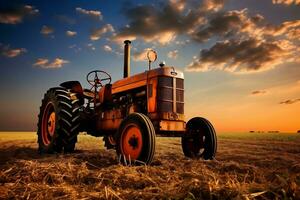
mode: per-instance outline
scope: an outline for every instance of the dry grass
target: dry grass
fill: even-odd
[[[123,166],[118,164],[114,151],[108,151],[103,148],[102,138],[95,138],[83,135],[80,136],[76,153],[67,155],[37,155],[35,133],[0,133],[0,199],[296,199],[300,197],[300,134],[259,134],[253,133],[249,134],[219,134],[218,139],[218,153],[215,161],[192,160],[184,158],[181,151],[180,138],[157,138],[157,149],[154,161],[151,166]]]

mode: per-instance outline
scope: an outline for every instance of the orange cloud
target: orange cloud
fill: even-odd
[[[10,45],[7,45],[5,46],[0,43],[0,54],[2,54],[2,55],[7,57],[12,58],[16,57],[22,54],[27,52],[28,51],[24,48],[16,48],[14,49],[10,48]]]
[[[44,25],[43,26],[40,32],[40,33],[46,35],[52,34],[54,31],[55,30],[51,27]]]
[[[300,5],[300,0],[272,0],[273,4],[281,4],[290,5],[295,4],[296,5]]]
[[[39,13],[39,10],[30,5],[26,5],[22,7],[13,8],[9,10],[1,10],[0,13],[0,23],[9,24],[18,24],[22,22],[25,16],[31,15],[35,15]]]
[[[52,62],[49,62],[49,60],[45,58],[41,58],[37,59],[35,63],[32,65],[35,66],[40,67],[45,69],[56,68],[60,68],[65,64],[69,63],[69,61],[59,58],[55,58]]]
[[[107,24],[105,25],[100,28],[92,30],[92,31],[90,35],[90,40],[94,40],[92,41],[98,40],[105,34],[109,32],[114,33],[115,30],[114,29],[112,25],[111,24]]]

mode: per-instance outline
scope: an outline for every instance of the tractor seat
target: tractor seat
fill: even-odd
[[[99,103],[102,104],[108,103],[112,102],[112,86],[111,84],[107,84],[103,86],[99,91]]]

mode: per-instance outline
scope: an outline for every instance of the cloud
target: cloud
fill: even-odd
[[[288,32],[287,35],[288,33],[288,38],[292,40],[300,40],[300,28],[296,28],[298,29],[294,29]]]
[[[39,10],[30,5],[25,5],[25,6],[13,8],[6,9],[4,10],[0,10],[0,23],[9,24],[17,24],[22,23],[23,20],[25,16],[35,15],[39,13]]]
[[[300,20],[286,21],[278,25],[272,25],[267,23],[262,15],[248,16],[247,8],[239,11],[235,10],[231,11],[215,13],[208,19],[207,23],[202,25],[191,35],[194,40],[202,43],[213,38],[224,39],[216,43],[209,48],[200,50],[200,54],[199,57],[194,59],[187,67],[187,71],[199,71],[222,70],[237,73],[246,73],[266,71],[274,68],[280,64],[288,62],[299,62],[300,60],[297,55],[298,50],[297,45],[291,39],[296,40],[298,27],[300,26]]]
[[[204,42],[214,37],[214,36],[225,37],[229,37],[234,35],[237,31],[240,33],[247,33],[251,34],[256,27],[256,24],[263,20],[263,18],[261,15],[257,15],[251,18],[250,19],[247,15],[247,9],[242,9],[244,10],[234,10],[225,12],[221,12],[214,15],[208,20],[206,24],[199,26],[198,30],[193,33],[192,36],[193,39],[199,42]]]
[[[5,45],[7,46],[0,44],[0,54],[9,58],[11,58],[16,57],[22,54],[27,52],[28,51],[24,48],[16,48],[14,49],[10,48],[10,45]]]
[[[113,40],[118,41],[128,39],[132,40],[140,38],[147,42],[157,42],[164,45],[170,43],[176,38],[178,34],[188,34],[194,31],[197,26],[205,21],[205,15],[213,10],[211,5],[215,3],[219,5],[221,1],[214,0],[210,5],[209,1],[205,1],[206,6],[196,2],[176,0],[172,0],[165,2],[158,8],[153,5],[140,5],[132,7],[126,8],[124,11],[125,16],[129,19],[129,24],[121,28],[115,36]]]
[[[65,64],[69,63],[69,61],[59,58],[55,58],[52,62],[49,62],[49,60],[45,58],[41,58],[37,59],[35,63],[32,65],[35,66],[40,67],[45,69],[56,68],[60,68]]]
[[[147,55],[148,51],[152,49],[149,48],[147,48],[143,50],[138,52],[133,53],[133,60],[136,61],[144,61],[148,60]]]
[[[77,12],[88,16],[94,19],[101,20],[103,19],[102,13],[100,11],[94,10],[88,10],[78,7],[76,9]]]
[[[290,62],[300,62],[298,44],[294,41],[298,40],[298,30],[300,27],[300,20],[285,21],[277,25],[270,24],[261,14],[250,15],[247,9],[237,10],[223,10],[224,6],[224,0],[211,0],[197,1],[175,0],[168,0],[158,6],[154,4],[148,5],[142,4],[124,9],[124,13],[130,22],[127,25],[119,29],[114,35],[112,40],[119,42],[128,39],[132,40],[141,39],[145,42],[157,43],[164,45],[174,41],[175,44],[181,44],[175,40],[178,35],[182,35],[186,37],[190,40],[196,41],[202,46],[203,43],[207,44],[209,48],[200,50],[199,57],[194,59],[187,67],[187,71],[199,71],[222,70],[238,73],[245,73],[260,72],[272,69],[283,63]],[[136,55],[137,59],[142,53]]]
[[[295,4],[296,5],[300,5],[300,0],[272,0],[273,4],[281,4],[290,5]]]
[[[44,25],[43,26],[40,32],[40,33],[46,35],[52,34],[54,31],[55,30],[51,27]]]
[[[70,37],[73,37],[77,35],[77,32],[73,31],[66,31],[66,35]]]
[[[87,47],[92,50],[95,51],[96,49],[92,43],[90,43],[86,45],[88,46]]]
[[[104,45],[103,47],[104,51],[108,52],[112,52],[112,48],[108,45]]]
[[[67,48],[73,49],[76,53],[82,50],[82,48],[77,46],[78,45],[74,44],[72,45],[71,45]]]
[[[293,51],[287,49],[295,47],[290,47],[284,46],[286,41],[271,42],[267,42],[263,40],[252,39],[240,40],[227,40],[222,42],[218,42],[209,49],[201,50],[199,58],[193,59],[195,60],[186,67],[187,71],[203,71],[218,70],[222,70],[239,73],[255,72],[264,71],[273,68],[278,65],[284,63],[288,61],[292,61],[293,55]]]
[[[167,56],[170,58],[175,59],[178,57],[178,50],[176,50],[168,52]]]
[[[112,25],[111,24],[107,24],[105,25],[100,28],[92,30],[91,34],[90,35],[90,39],[94,41],[97,40],[98,40],[105,34],[109,32],[114,33],[115,30],[114,29]]]
[[[265,94],[268,92],[264,90],[254,90],[256,91],[252,91],[251,94],[252,95],[260,95]]]
[[[262,28],[262,32],[266,35],[271,36],[281,36],[289,33],[294,31],[295,30],[300,27],[300,20],[293,20],[291,21],[286,21],[277,26],[269,25],[266,26]]]
[[[290,99],[288,100],[282,101],[278,104],[284,104],[288,105],[293,104],[299,102],[300,102],[300,99]]]
[[[201,8],[202,11],[214,11],[214,12],[218,11],[223,8],[224,4],[224,0],[204,0]]]

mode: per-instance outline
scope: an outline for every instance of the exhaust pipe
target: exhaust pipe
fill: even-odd
[[[130,76],[130,47],[131,41],[129,40],[125,40],[124,43],[125,44],[124,49],[124,73],[123,77],[126,78]]]

